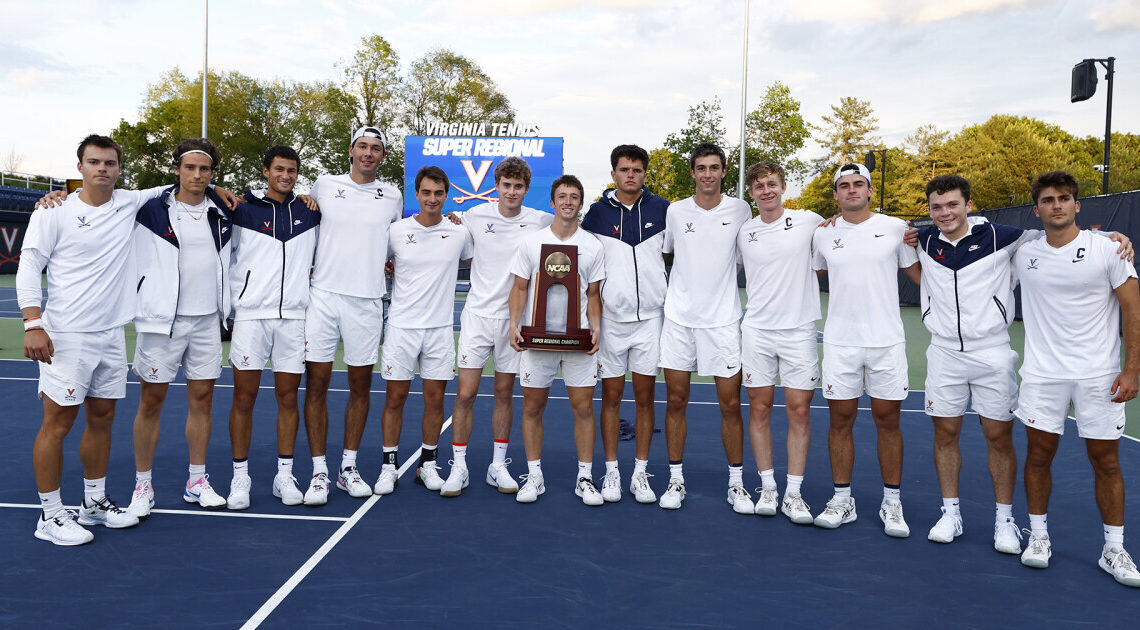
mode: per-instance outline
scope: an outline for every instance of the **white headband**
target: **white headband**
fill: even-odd
[[[186,155],[196,153],[204,155],[210,158],[213,164],[215,158],[211,155],[205,151],[197,149],[192,149],[185,152],[178,156],[178,162]]]

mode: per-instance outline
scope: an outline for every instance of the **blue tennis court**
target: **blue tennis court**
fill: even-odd
[[[1050,627],[1130,623],[1140,612],[1140,592],[1118,585],[1095,565],[1102,541],[1089,464],[1074,432],[1064,438],[1056,461],[1050,523],[1055,552],[1049,570],[1034,570],[992,550],[992,496],[981,433],[969,420],[963,436],[962,505],[966,533],[950,546],[929,543],[924,534],[939,514],[940,496],[930,456],[932,432],[917,391],[904,404],[903,424],[907,447],[902,495],[913,535],[903,541],[885,537],[876,514],[881,492],[870,413],[857,422],[854,491],[861,513],[859,520],[834,531],[794,525],[784,517],[737,516],[725,501],[726,472],[713,387],[694,383],[686,458],[687,500],[679,512],[635,503],[626,490],[620,503],[590,509],[572,494],[576,460],[565,393],[556,382],[546,419],[543,463],[548,490],[535,504],[521,505],[481,481],[490,457],[490,395],[479,398],[469,456],[472,484],[460,498],[445,499],[412,483],[422,408],[414,395],[408,400],[401,452],[401,484],[393,495],[357,501],[334,489],[325,508],[285,507],[269,493],[275,466],[274,403],[266,388],[257,403],[251,460],[254,499],[248,512],[207,512],[181,502],[187,456],[182,431],[186,403],[177,385],[170,390],[155,470],[157,513],[137,528],[115,531],[98,527],[94,544],[73,548],[55,547],[32,538],[38,508],[28,451],[39,423],[33,363],[0,360],[0,399],[8,411],[0,436],[15,454],[5,460],[0,491],[0,533],[9,557],[0,573],[0,619],[5,627],[96,625],[100,627],[422,627],[754,627],[758,625],[830,627]],[[134,485],[131,428],[139,387],[133,383],[119,407],[107,489],[124,506]],[[817,513],[831,494],[825,402],[817,395],[812,414],[814,440],[802,493]],[[219,382],[209,468],[219,493],[228,492],[231,470],[225,422],[230,401],[228,373]],[[383,382],[378,378],[359,466],[370,483],[379,472],[379,411]],[[338,458],[347,388],[344,373],[335,373],[330,396],[330,461]],[[65,448],[63,497],[71,505],[81,498],[81,470],[76,452],[80,431],[74,430]],[[656,492],[663,492],[667,474],[664,435],[655,436],[650,467]],[[1120,443],[1126,479],[1140,468],[1140,445],[1128,438]],[[778,407],[773,420],[778,480],[783,489],[783,428]],[[510,445],[515,476],[526,470],[517,420]],[[304,430],[298,441],[296,473],[302,480],[310,473]],[[632,470],[633,442],[620,443],[624,484]],[[1014,511],[1027,526],[1023,495],[1019,488]],[[758,484],[746,446],[746,485]],[[658,423],[664,424],[664,387],[658,386]],[[595,475],[603,473],[600,440],[596,449]],[[1132,502],[1125,521],[1135,524],[1140,514]],[[447,459],[448,431],[444,432],[440,459]],[[1024,435],[1016,429],[1019,452],[1024,456]],[[622,413],[632,419],[632,402]]]

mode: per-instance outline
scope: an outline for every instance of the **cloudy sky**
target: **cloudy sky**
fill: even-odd
[[[365,0],[215,0],[210,3],[210,67],[267,78],[340,80],[337,62],[349,58],[362,36],[377,33],[389,40],[406,65],[432,48],[447,47],[475,59],[510,97],[520,120],[540,124],[543,135],[565,137],[565,170],[581,175],[589,191],[602,188],[609,178],[608,151],[617,143],[632,142],[652,149],[684,124],[689,106],[714,96],[722,99],[730,138],[738,138],[745,0]],[[1104,82],[1091,101],[1069,104],[1070,68],[1084,57],[1117,57],[1113,130],[1140,133],[1140,3],[1135,0],[1062,1],[1036,0],[797,0],[793,2],[751,0],[747,102],[753,108],[768,84],[782,80],[802,103],[805,117],[814,122],[844,95],[871,101],[885,142],[895,145],[922,123],[953,131],[998,113],[1034,116],[1081,135],[1104,135]],[[0,42],[0,156],[16,153],[23,171],[68,178],[75,172],[74,146],[88,132],[108,132],[122,119],[135,120],[146,86],[176,65],[189,74],[201,70],[203,2],[0,0],[7,32]],[[810,144],[802,157],[818,157],[820,149]]]

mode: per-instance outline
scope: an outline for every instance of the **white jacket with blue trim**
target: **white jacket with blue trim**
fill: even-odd
[[[317,242],[320,214],[310,210],[292,193],[284,203],[246,191],[243,201],[233,213],[232,261],[230,285],[236,320],[271,319],[304,319],[309,299],[310,276]]]

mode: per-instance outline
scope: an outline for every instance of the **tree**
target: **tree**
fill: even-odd
[[[812,129],[818,133],[816,140],[827,152],[825,158],[813,162],[817,173],[826,169],[828,165],[838,165],[853,161],[861,161],[865,153],[870,149],[879,147],[880,139],[872,134],[877,128],[878,121],[869,102],[852,97],[842,97],[838,106],[831,105],[831,114],[822,116],[823,126],[811,125]]]
[[[676,186],[673,167],[674,155],[666,148],[657,148],[648,152],[649,156],[645,185],[655,194],[670,201],[676,201],[685,197],[675,195]]]
[[[711,142],[721,147],[725,145],[725,132],[719,98],[714,97],[712,101],[703,101],[689,108],[686,126],[678,132],[668,134],[663,147],[667,151],[668,165],[660,167],[669,174],[656,179],[662,197],[672,200],[682,199],[695,194],[695,184],[689,164],[689,157],[694,147],[703,142]],[[729,182],[727,175],[722,188],[727,191]],[[661,158],[665,158],[667,154],[658,154]]]
[[[1112,133],[1111,145],[1110,176],[1109,180],[1110,188],[1109,192],[1140,190],[1140,135],[1121,133]],[[1093,164],[1103,164],[1104,144],[1103,137],[1090,136],[1080,141]],[[1091,188],[1081,188],[1082,195],[1101,194],[1102,182],[1098,180]]]
[[[403,84],[402,97],[403,102],[402,121],[409,135],[424,135],[429,124],[435,122],[486,122],[507,123],[514,122],[515,114],[508,98],[499,89],[496,83],[473,61],[464,56],[447,49],[437,49],[429,52],[413,63]]]
[[[23,163],[23,155],[17,152],[13,145],[8,152],[0,158],[0,166],[4,171],[13,172],[19,171]]]
[[[808,174],[808,165],[794,156],[805,144],[810,135],[809,128],[800,111],[801,103],[792,96],[789,87],[777,81],[768,87],[757,108],[748,114],[745,119],[746,135],[745,163],[746,167],[761,161],[767,161],[779,164],[783,167],[789,180],[800,181]],[[725,181],[736,182],[739,176],[739,150],[735,150],[730,158],[729,173]]]
[[[375,34],[361,38],[360,46],[349,61],[341,64],[346,78],[342,88],[356,99],[356,111],[354,127],[369,125],[377,126],[385,133],[387,141],[387,156],[379,168],[378,177],[396,184],[402,189],[404,160],[403,135],[399,125],[402,113],[401,93],[404,89],[403,80],[399,73],[399,56],[383,37]]]

